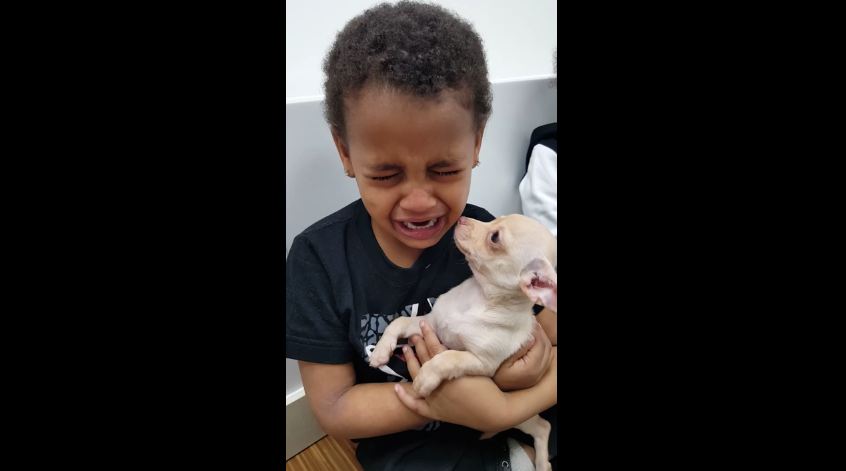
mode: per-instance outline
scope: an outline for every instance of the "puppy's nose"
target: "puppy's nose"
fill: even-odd
[[[466,217],[461,216],[458,220],[458,224],[461,225],[469,225],[469,222]]]

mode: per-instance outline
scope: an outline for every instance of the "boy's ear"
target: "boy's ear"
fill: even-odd
[[[553,266],[544,258],[535,258],[522,269],[520,276],[520,286],[523,292],[536,304],[540,304],[557,313],[557,274]]]
[[[480,149],[485,128],[486,123],[482,123],[476,133],[475,142],[474,152],[475,152],[474,158],[474,162],[477,161],[480,153]]]
[[[332,128],[331,133],[333,141],[337,149],[343,165],[347,169],[351,168],[351,165],[348,147],[347,146],[340,134],[336,128]]]

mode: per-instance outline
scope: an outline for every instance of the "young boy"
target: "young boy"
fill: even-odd
[[[345,173],[356,181],[361,199],[312,225],[294,239],[286,263],[286,356],[298,360],[305,391],[317,419],[327,434],[358,440],[357,458],[365,470],[454,470],[519,469],[519,462],[531,464],[532,447],[507,440],[502,433],[489,440],[479,440],[480,432],[503,431],[556,404],[556,338],[554,314],[545,310],[538,316],[545,328],[535,328],[536,343],[506,361],[494,377],[465,377],[446,382],[425,400],[409,397],[410,383],[422,363],[444,349],[430,330],[408,341],[416,350],[394,358],[379,370],[368,367],[369,355],[388,323],[398,315],[414,316],[428,313],[439,296],[472,275],[466,262],[453,243],[453,227],[461,215],[489,222],[494,217],[485,210],[467,203],[472,170],[477,164],[485,123],[491,111],[491,93],[481,41],[470,25],[437,6],[407,2],[379,5],[352,19],[338,35],[324,63],[326,116]],[[553,438],[550,456],[556,455]],[[404,390],[393,389],[397,381]]]

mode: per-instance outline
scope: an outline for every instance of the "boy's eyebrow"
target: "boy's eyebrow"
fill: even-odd
[[[449,167],[457,164],[459,160],[460,159],[443,159],[431,165],[431,167]]]
[[[369,166],[367,168],[373,171],[384,171],[401,170],[401,166],[394,164],[389,164],[385,163],[387,164],[380,164]]]
[[[400,165],[387,163],[371,165],[367,167],[369,170],[378,172],[381,171],[391,171],[402,170],[402,167]],[[459,162],[459,159],[442,159],[430,165],[430,167],[434,168],[441,167],[447,167],[455,165]]]

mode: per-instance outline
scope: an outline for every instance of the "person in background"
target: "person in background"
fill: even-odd
[[[532,133],[526,159],[526,173],[519,185],[523,214],[536,219],[542,223],[557,237],[557,123],[551,123],[536,128]],[[554,69],[557,75],[557,51],[554,55]]]

